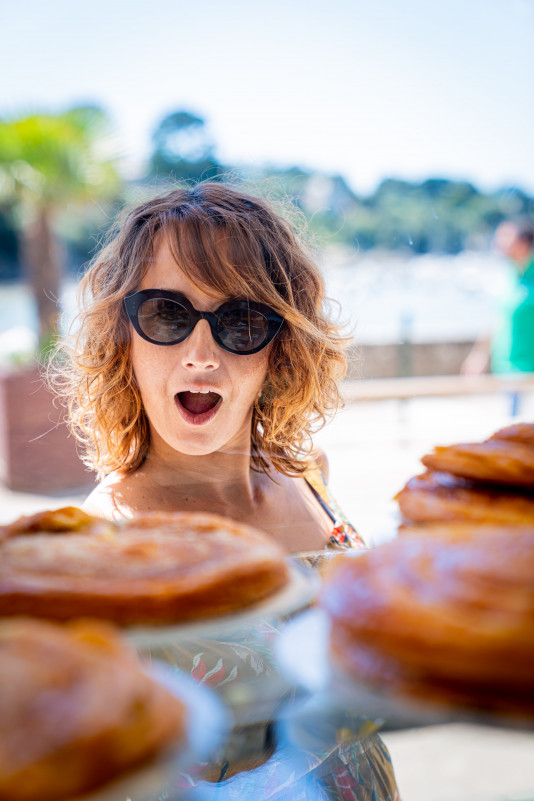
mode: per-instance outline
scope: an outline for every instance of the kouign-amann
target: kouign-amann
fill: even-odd
[[[356,680],[391,691],[443,702],[532,715],[534,710],[534,528],[530,526],[499,526],[478,523],[434,524],[431,538],[415,526],[411,533],[352,558],[346,558],[335,563],[325,582],[319,601],[332,620],[331,650],[334,658]]]
[[[60,801],[91,790],[120,776],[170,747],[179,749],[186,741],[186,710],[182,702],[144,672],[134,653],[122,641],[111,626],[101,622],[83,621],[62,625],[22,618],[0,621],[0,798],[4,801]]]
[[[491,523],[534,525],[534,494],[516,491],[501,488],[499,492],[492,486],[467,480],[451,474],[427,470],[426,472],[411,478],[395,497],[402,515],[405,520],[421,523],[436,521],[475,521]]]
[[[80,530],[13,533],[0,541],[0,616],[23,614],[55,620],[66,620],[82,616],[101,618],[123,625],[174,623],[237,612],[268,597],[283,587],[289,579],[289,571],[281,548],[261,532],[216,515],[195,513],[147,515],[120,523],[95,520]]]

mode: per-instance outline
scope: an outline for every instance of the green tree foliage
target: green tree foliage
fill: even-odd
[[[112,140],[109,120],[103,111],[95,107],[78,107],[59,114],[33,114],[9,120],[0,120],[0,196],[2,208],[8,211],[20,236],[20,256],[27,270],[28,279],[37,303],[40,341],[47,343],[57,330],[58,306],[63,254],[56,232],[61,213],[75,205],[85,206],[116,194],[120,186],[118,171],[111,149]]]
[[[17,276],[17,258],[25,262],[37,302],[42,337],[55,330],[62,255],[58,237],[77,265],[89,260],[105,225],[122,205],[139,202],[173,181],[217,179],[230,171],[218,162],[204,119],[183,109],[165,116],[154,131],[152,151],[144,178],[121,184],[112,154],[109,119],[99,108],[82,107],[56,115],[34,114],[11,120],[0,120],[0,280]],[[498,222],[512,215],[534,215],[534,200],[514,187],[487,195],[468,182],[433,178],[418,183],[391,179],[383,181],[374,192],[365,196],[355,193],[341,175],[328,175],[295,167],[288,169],[231,169],[232,176],[243,175],[256,191],[281,199],[290,198],[300,211],[319,247],[334,244],[365,250],[376,248],[417,253],[455,253],[467,247],[486,247]]]
[[[153,134],[153,151],[149,164],[149,177],[158,179],[191,180],[216,179],[222,170],[213,153],[214,147],[208,136],[205,120],[187,111],[177,111],[164,117]]]
[[[341,176],[328,176],[294,168],[267,175],[267,183],[276,175],[275,192],[293,199],[309,219],[311,230],[323,244],[341,244],[365,250],[377,247],[386,250],[403,250],[419,254],[430,252],[453,254],[469,247],[485,246],[489,241],[496,226],[508,216],[534,214],[534,200],[518,189],[507,189],[491,194],[480,193],[470,182],[433,178],[419,183],[388,179],[382,182],[372,194],[364,197],[354,193]]]

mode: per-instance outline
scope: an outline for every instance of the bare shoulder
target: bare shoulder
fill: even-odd
[[[85,500],[82,506],[83,510],[89,514],[113,520],[132,516],[128,509],[126,498],[128,494],[128,483],[123,475],[116,472],[110,474],[103,479],[88,496]]]
[[[321,449],[317,449],[312,452],[312,458],[315,463],[320,470],[324,477],[326,482],[328,481],[329,475],[329,465],[328,458],[325,452]]]

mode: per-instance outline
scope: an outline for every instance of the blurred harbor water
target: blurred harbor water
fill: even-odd
[[[373,252],[359,255],[355,258],[325,263],[323,268],[329,295],[340,303],[343,317],[348,318],[354,329],[356,341],[361,344],[386,344],[408,339],[413,342],[450,342],[475,340],[481,332],[490,329],[495,315],[496,301],[505,284],[508,265],[494,253],[465,251],[455,256],[428,255],[417,257],[403,257],[389,254],[382,257]]]
[[[407,339],[416,342],[448,342],[472,340],[491,326],[496,302],[504,283],[507,266],[492,252],[464,252],[456,256],[440,256],[430,255],[411,258],[388,254],[380,255],[375,252],[326,254],[322,264],[329,296],[340,303],[342,319],[348,321],[359,344],[385,344]],[[34,303],[25,284],[0,284],[0,354],[25,348],[25,343],[30,342],[36,331],[36,315]],[[67,328],[74,315],[76,283],[72,278],[65,281],[61,300],[63,329]]]

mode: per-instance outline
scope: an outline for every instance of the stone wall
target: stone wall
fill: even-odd
[[[349,365],[347,375],[347,379],[357,379],[388,378],[414,376],[459,375],[461,364],[472,348],[473,342],[454,342],[452,343],[402,343],[382,345],[365,345],[358,347],[352,347],[349,351]]]

